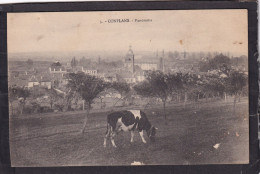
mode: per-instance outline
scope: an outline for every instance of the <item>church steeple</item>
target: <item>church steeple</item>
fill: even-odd
[[[134,53],[132,49],[132,47],[133,46],[129,45],[129,49],[125,57],[125,67],[128,67],[130,70],[130,67],[133,74],[135,72],[134,67],[135,63],[134,65]]]
[[[129,49],[127,53],[125,58],[125,62],[131,62],[134,54],[132,48],[131,44],[130,46],[129,44]]]

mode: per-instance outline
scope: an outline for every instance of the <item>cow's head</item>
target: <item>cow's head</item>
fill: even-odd
[[[159,129],[153,126],[150,126],[152,127],[148,130],[147,131],[147,135],[152,142],[156,142],[155,141],[156,130]]]

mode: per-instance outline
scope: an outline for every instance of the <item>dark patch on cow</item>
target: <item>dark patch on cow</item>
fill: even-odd
[[[148,131],[147,130],[151,129],[151,124],[147,118],[145,113],[142,111],[140,111],[141,117],[141,118],[138,125],[137,129],[140,131],[144,130]]]
[[[122,114],[122,122],[123,122],[125,126],[129,126],[137,123],[139,121],[137,120],[136,120],[134,116],[131,112],[127,111],[123,111]]]

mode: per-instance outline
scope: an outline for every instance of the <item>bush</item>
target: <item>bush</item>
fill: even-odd
[[[62,103],[57,103],[53,105],[56,107],[55,108],[60,111],[63,111],[63,108],[66,106]]]
[[[23,113],[24,112],[26,114],[41,113],[53,112],[53,109],[49,108],[51,107],[45,106],[39,106],[41,105],[35,102],[32,102],[31,105],[28,106],[28,105],[24,107]]]
[[[39,113],[41,107],[40,104],[36,103],[37,102],[33,102],[31,103],[32,107],[33,113]]]
[[[26,114],[30,114],[34,113],[33,107],[31,106],[25,106],[23,110],[23,113]]]
[[[41,108],[40,106],[39,113],[44,113],[53,112],[54,110],[47,106],[42,106]]]

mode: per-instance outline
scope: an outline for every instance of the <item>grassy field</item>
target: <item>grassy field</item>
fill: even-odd
[[[192,107],[191,103],[185,109],[180,105],[172,105],[167,107],[167,121],[165,122],[162,116],[162,108],[158,107],[149,108],[145,110],[149,119],[153,125],[159,128],[157,134],[156,143],[151,143],[143,144],[138,133],[135,133],[134,143],[130,144],[130,133],[120,133],[115,139],[118,148],[113,148],[110,141],[108,141],[108,146],[104,149],[103,144],[104,135],[106,130],[106,116],[108,112],[92,112],[88,121],[88,128],[84,134],[79,133],[83,125],[84,111],[52,113],[33,115],[23,115],[10,118],[10,140],[12,165],[17,166],[70,166],[93,165],[129,165],[135,161],[141,162],[145,164],[154,165],[206,164],[210,163],[215,164],[240,163],[244,163],[248,162],[249,151],[248,134],[248,106],[247,99],[243,99],[237,105],[235,114],[233,113],[232,102],[226,104],[222,101],[218,101],[201,104],[200,109]],[[148,138],[145,133],[146,141]]]

